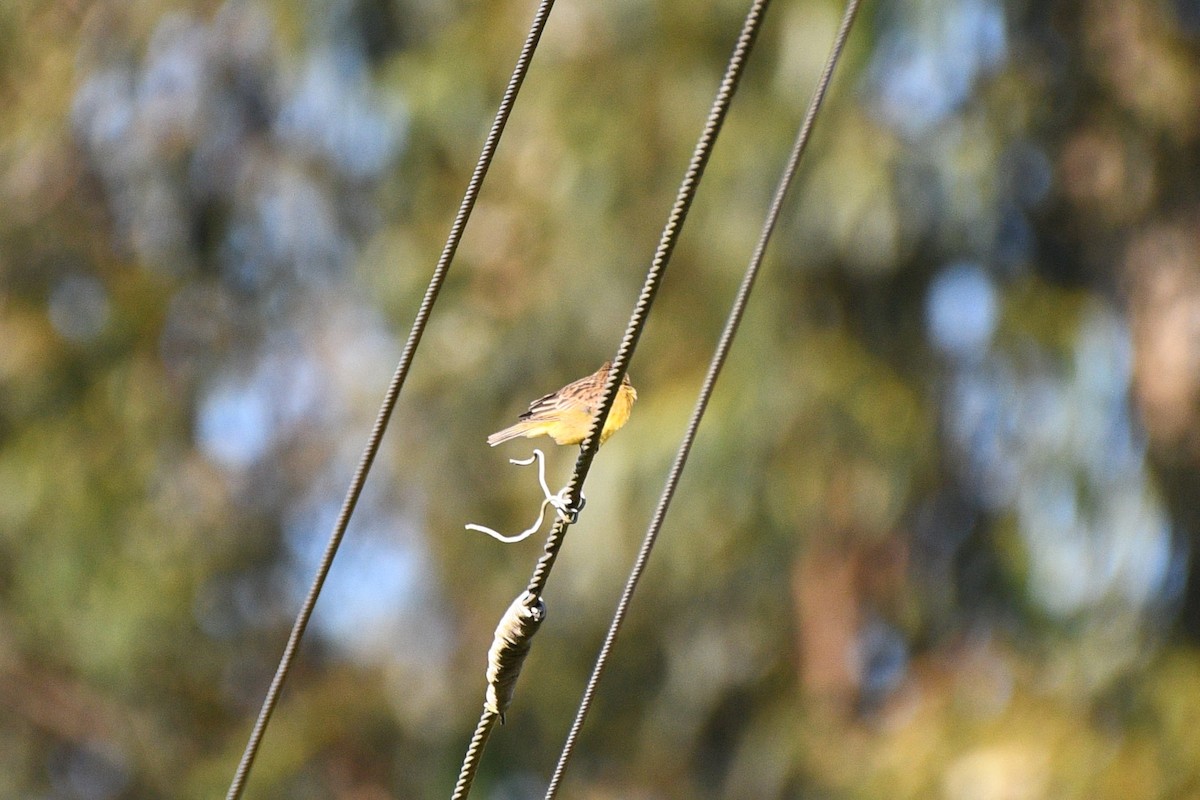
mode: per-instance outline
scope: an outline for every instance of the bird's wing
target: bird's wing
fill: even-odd
[[[533,402],[527,411],[520,415],[519,419],[526,420],[540,417],[545,414],[556,414],[567,411],[585,410],[589,416],[595,409],[595,402],[599,397],[606,375],[593,374],[577,380],[552,393],[546,395]]]
[[[553,414],[565,407],[564,396],[571,387],[569,386],[543,396],[529,406],[528,410],[520,415],[518,419],[525,420],[534,419],[546,414]]]

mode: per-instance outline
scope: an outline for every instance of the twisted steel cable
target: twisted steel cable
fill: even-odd
[[[397,367],[388,387],[311,585],[298,613],[276,671],[268,690],[227,794],[227,800],[237,800],[243,793],[246,780],[279,697],[279,693],[292,665],[319,595],[373,464],[399,395],[471,213],[554,3],[554,0],[541,0],[450,230],[445,244],[416,315]]]
[[[856,15],[859,1],[849,0],[823,70],[777,187],[758,240],[711,361],[685,434],[679,448],[650,524],[616,609],[545,795],[545,800],[554,800],[593,699],[600,679],[660,530],[716,382],[738,329],[770,239],[778,220],[787,193],[807,145],[815,118],[823,102],[833,73]]]
[[[769,0],[754,0],[744,22],[667,220],[642,289],[613,362],[601,400],[564,495],[566,506],[571,512],[558,518],[550,534],[525,592],[517,601],[539,602],[565,537],[566,528],[576,519],[582,487],[599,446],[599,435],[641,335],[666,269],[743,72],[747,57],[753,45]],[[453,800],[464,800],[477,772],[482,750],[498,716],[497,709],[486,703],[461,768]],[[510,691],[520,667],[520,660],[516,659],[494,672],[489,668],[489,697],[499,693],[495,688],[500,681]],[[522,641],[505,645],[527,653],[530,642]]]
[[[624,378],[673,251],[742,75],[747,56],[753,45],[769,0],[755,0],[747,15],[674,202],[638,299],[610,370],[599,410],[593,419],[590,433],[584,441],[565,495],[567,507],[576,510],[582,486],[598,448],[598,431],[602,421],[606,420],[617,390]],[[548,537],[543,555],[537,564],[527,589],[531,594],[541,595],[571,519],[559,519]]]

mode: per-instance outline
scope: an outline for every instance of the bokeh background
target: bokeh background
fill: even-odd
[[[1180,798],[1200,796],[1200,186],[1200,6],[1189,0],[883,0],[866,2],[758,288],[563,788],[573,798]],[[200,0],[0,2],[0,798],[108,799],[221,797],[236,764],[533,11],[533,2]],[[741,2],[559,2],[249,784],[249,798],[445,798],[482,704],[484,656],[497,618],[527,580],[540,539],[506,547],[462,527],[473,521],[511,532],[531,522],[539,497],[532,472],[507,465],[533,445],[483,443],[535,397],[591,370],[614,352],[746,6]],[[641,396],[628,427],[601,452],[547,595],[549,611],[504,727],[493,735],[474,794],[495,800],[540,797],[675,447],[841,10],[833,0],[777,0],[630,369]],[[574,452],[550,453],[551,482],[565,481]]]

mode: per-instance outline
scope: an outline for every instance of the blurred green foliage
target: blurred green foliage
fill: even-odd
[[[1200,605],[1193,552],[1200,526],[1200,186],[1197,165],[1200,18],[1187,2],[914,0],[865,5],[759,285],[567,777],[563,796],[587,798],[1169,798],[1200,794]],[[0,798],[219,797],[230,778],[529,21],[533,4],[346,0],[339,2],[0,3],[0,10],[0,580]],[[254,772],[247,797],[447,797],[482,700],[484,658],[496,620],[527,579],[538,545],[503,546],[462,529],[468,521],[516,531],[529,523],[538,498],[531,473],[506,465],[530,448],[483,444],[533,398],[593,369],[615,349],[745,7],[741,3],[558,3]],[[840,12],[832,0],[775,3],[630,370],[641,397],[629,424],[600,454],[546,598],[550,611],[475,789],[480,798],[540,797],[657,495]],[[550,452],[552,483],[568,475],[574,452]]]

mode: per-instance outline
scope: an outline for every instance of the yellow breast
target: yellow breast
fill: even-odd
[[[605,443],[611,435],[624,426],[631,414],[632,406],[637,396],[636,391],[631,385],[621,385],[601,432],[601,445]]]

